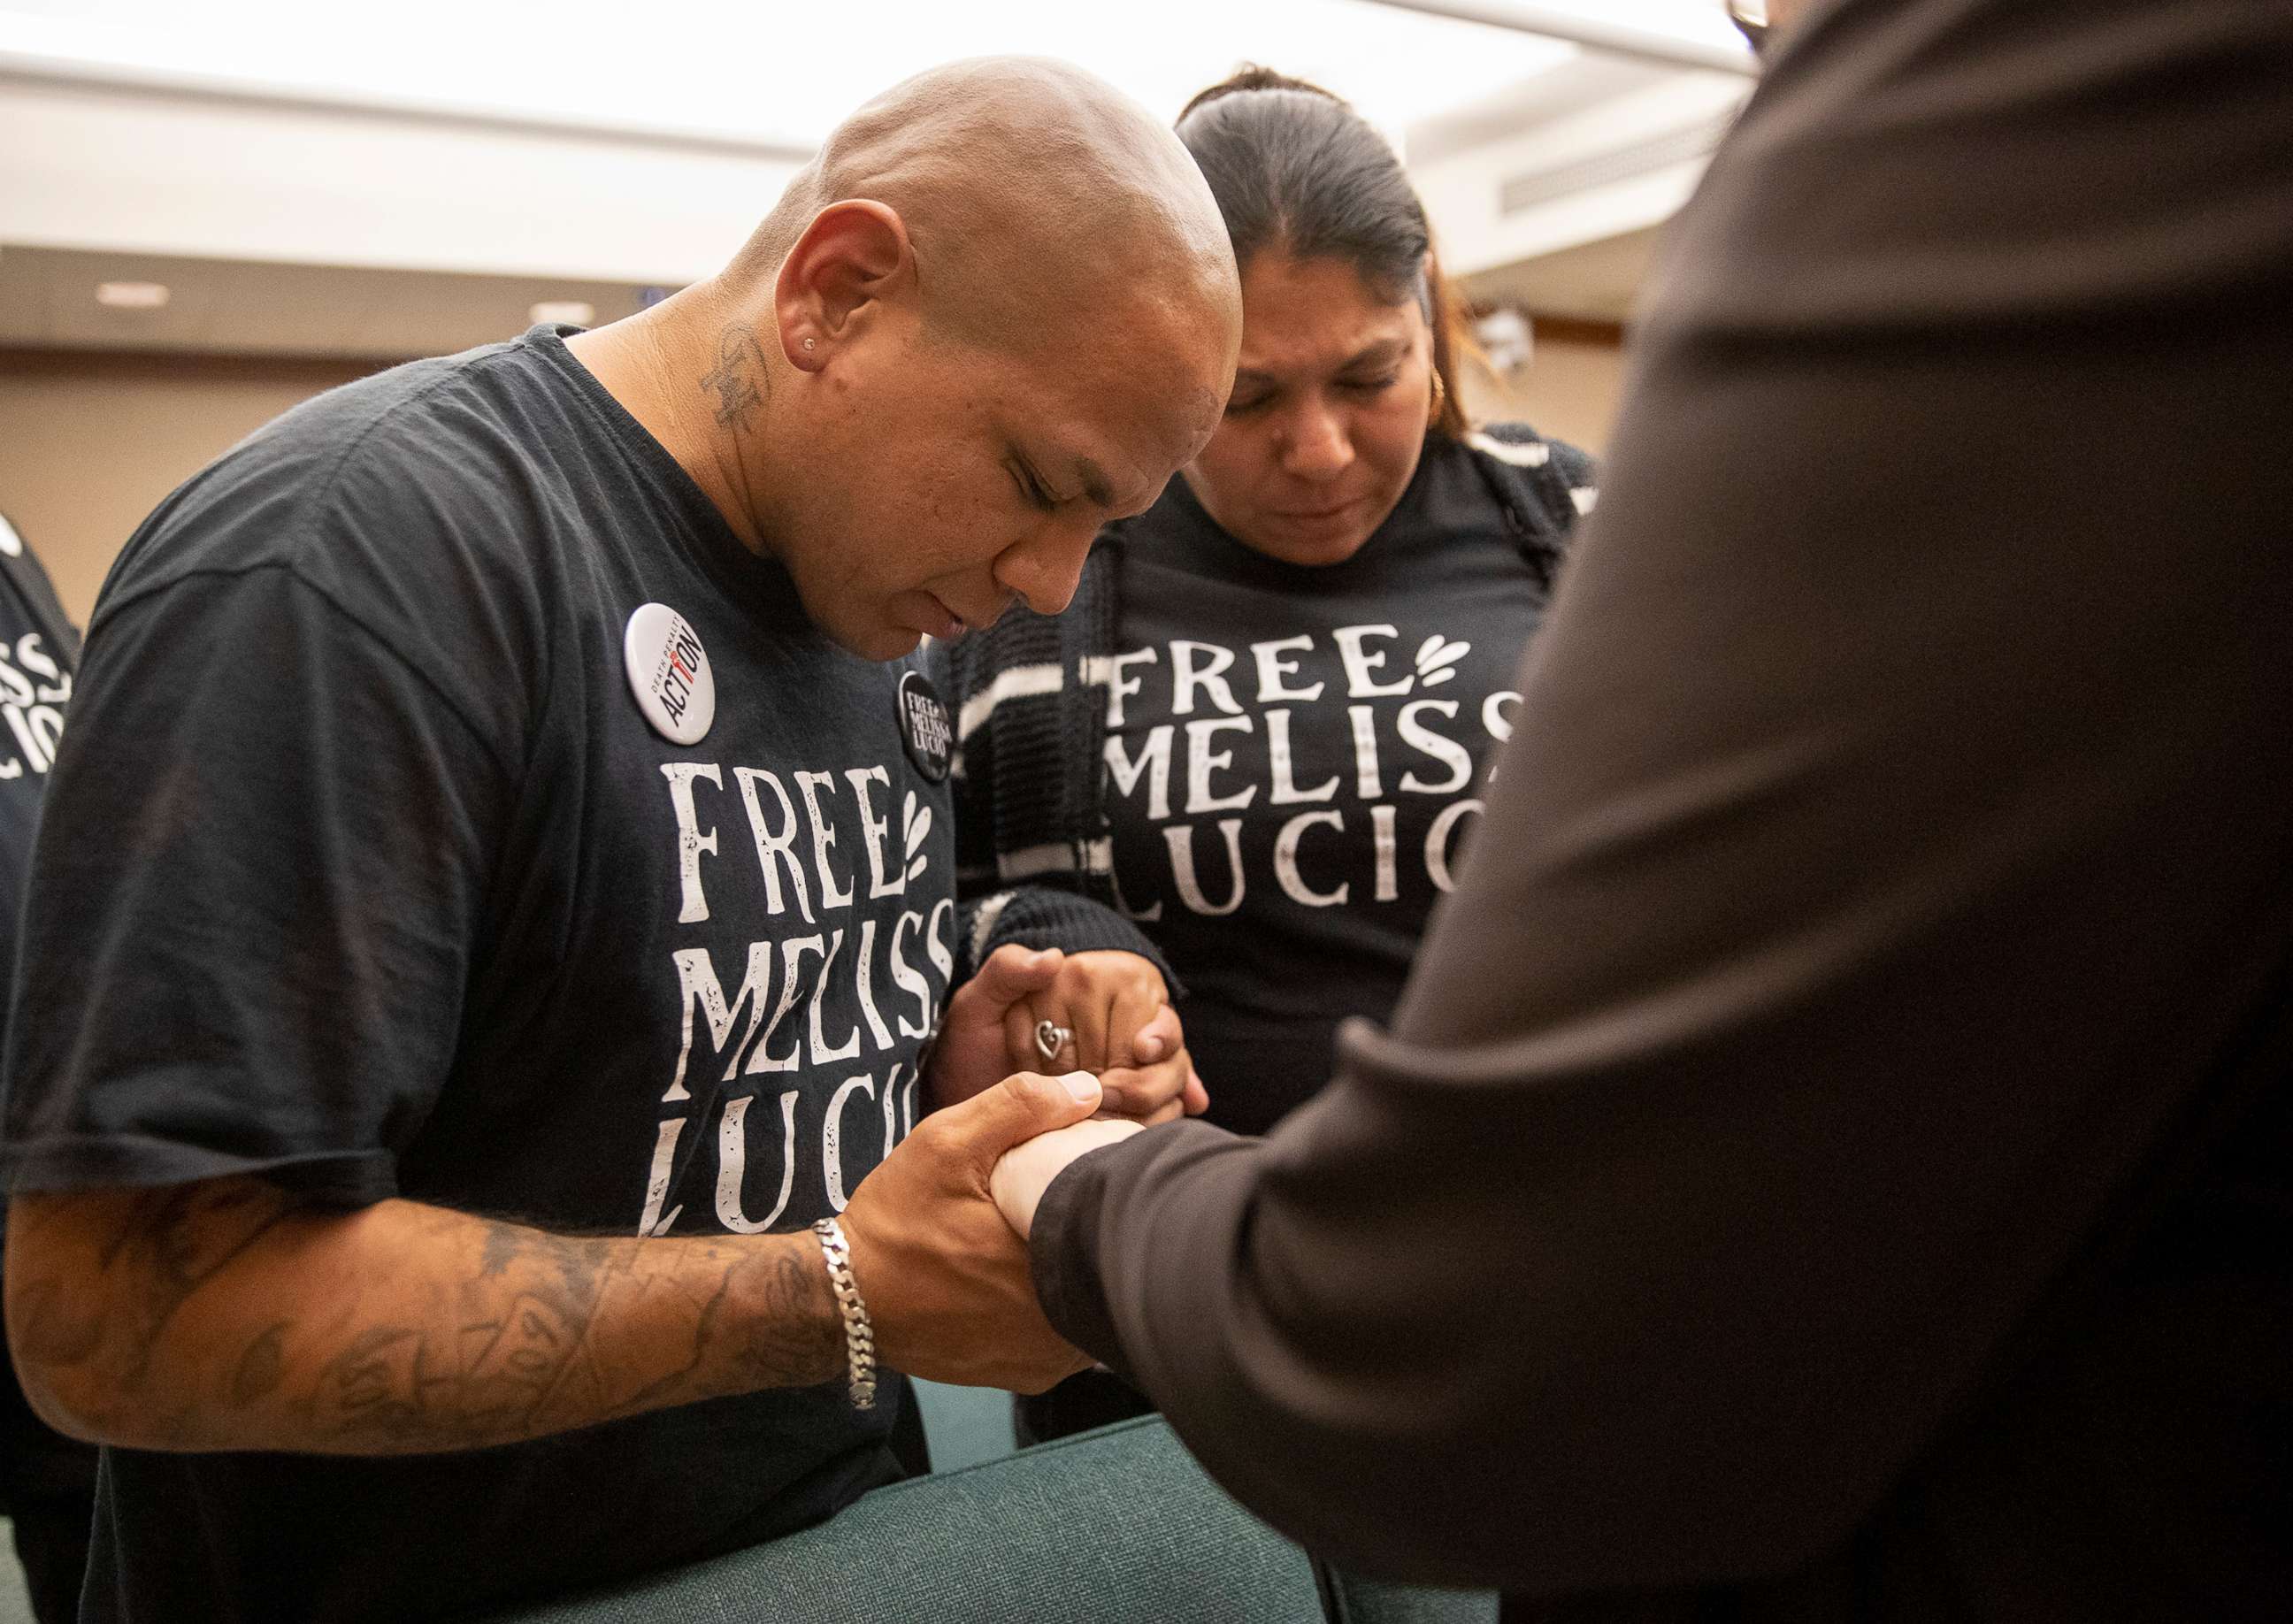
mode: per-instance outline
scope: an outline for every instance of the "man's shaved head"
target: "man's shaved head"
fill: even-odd
[[[813,624],[856,654],[885,659],[991,621],[1014,601],[1049,614],[1065,605],[1101,525],[1148,506],[1215,430],[1230,392],[1242,327],[1241,285],[1221,214],[1192,158],[1172,133],[1103,81],[1054,61],[1005,59],[958,62],[908,79],[839,125],[726,270],[636,317],[572,340],[576,353],[674,454],[746,545],[782,563]]]
[[[1129,293],[1228,308],[1238,333],[1239,297],[1226,228],[1207,185],[1176,135],[1112,86],[1075,67],[1047,59],[992,58],[946,64],[904,81],[857,110],[833,133],[754,235],[733,269],[733,277],[769,276],[817,212],[842,199],[871,198],[897,212],[913,246],[928,317],[973,340],[1022,346],[1052,337],[1050,316],[1106,306],[1112,271]]]

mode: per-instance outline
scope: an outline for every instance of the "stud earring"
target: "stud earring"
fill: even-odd
[[[804,340],[803,346],[806,351],[810,351],[815,348],[816,339],[808,336]]]

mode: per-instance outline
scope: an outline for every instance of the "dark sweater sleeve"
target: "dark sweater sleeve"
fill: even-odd
[[[1171,998],[1181,997],[1184,986],[1158,948],[1135,925],[1111,908],[1064,888],[1030,885],[994,893],[963,906],[968,974],[998,948],[1009,943],[1037,949],[1055,947],[1069,953],[1101,950],[1130,952],[1150,960],[1163,975]]]
[[[1336,1559],[1381,1572],[1553,1594],[1710,1583],[1788,1572],[1844,1541],[1941,1436],[2022,1440],[1979,1418],[2007,1369],[2054,1336],[2046,1305],[2241,1046],[2288,1021],[2277,975],[2293,949],[2286,807],[2293,806],[2293,556],[2282,544],[2293,489],[2282,363],[2293,327],[2293,18],[2226,0],[2178,5],[1914,0],[1818,8],[1740,122],[1666,248],[1600,503],[1521,675],[1524,699],[1463,882],[1430,934],[1390,1036],[1350,1026],[1333,1085],[1263,1143],[1175,1124],[1080,1160],[1048,1192],[1033,1238],[1038,1284],[1055,1324],[1141,1384],[1214,1475],[1253,1509]],[[2046,1470],[2046,1438],[2000,1472],[2016,1507],[2090,1491]],[[2108,1332],[2087,1327],[2078,1368],[2111,1416],[2115,1368]],[[2238,1333],[2281,1345],[2282,1291]]]

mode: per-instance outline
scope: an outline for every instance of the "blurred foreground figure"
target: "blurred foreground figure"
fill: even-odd
[[[0,964],[14,965],[22,893],[43,798],[70,699],[80,642],[40,562],[4,515],[0,515],[0,717],[6,724],[0,735]],[[0,1362],[0,1515],[8,1517],[38,1624],[68,1624],[74,1619],[87,1560],[97,1463],[95,1450],[47,1426],[28,1405],[10,1361]]]
[[[2282,1617],[2293,1575],[2293,8],[2228,0],[1852,0],[1812,7],[1775,39],[1771,72],[1665,245],[1601,499],[1522,673],[1523,703],[1458,893],[1438,918],[1389,1034],[1353,1028],[1332,1087],[1261,1143],[1189,1123],[1142,1133],[1042,1180],[1106,1126],[1023,1146],[998,1173],[1054,1325],[1145,1387],[1216,1475],[1254,1508],[1333,1558],[1395,1576],[1498,1585],[1514,1618],[1999,1620]]]
[[[86,1617],[389,1620],[458,1615],[747,1545],[820,1520],[896,1472],[887,1445],[904,1395],[894,1371],[1037,1390],[1083,1364],[1034,1307],[1024,1251],[984,1192],[986,1169],[1011,1143],[1113,1104],[1144,1118],[1177,1111],[1188,1079],[1171,1020],[1161,1063],[1116,1082],[999,1082],[1018,1064],[1005,1016],[1071,966],[1014,947],[966,982],[956,941],[947,778],[950,719],[912,658],[920,637],[1065,602],[1099,524],[1145,507],[1215,425],[1239,340],[1239,287],[1216,206],[1176,139],[1098,80],[1054,64],[1004,61],[939,69],[896,88],[837,130],[726,271],[634,319],[587,335],[553,330],[352,384],[287,415],[185,485],[136,534],[106,585],[36,853],[9,1059],[7,1317],[27,1392],[53,1420],[106,1445]],[[1119,990],[1147,1026],[1161,976]]]

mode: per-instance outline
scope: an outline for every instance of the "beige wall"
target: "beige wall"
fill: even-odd
[[[71,618],[83,626],[110,562],[138,523],[176,485],[251,431],[310,395],[372,369],[358,364],[57,352],[0,353],[0,507],[43,560]],[[1540,329],[1532,364],[1507,384],[1482,374],[1466,380],[1467,407],[1479,419],[1524,419],[1546,434],[1598,452],[1605,448],[1616,410],[1623,364],[1618,344],[1600,335],[1549,336]]]
[[[1510,379],[1498,381],[1479,367],[1468,367],[1464,388],[1467,409],[1477,420],[1525,420],[1547,437],[1564,440],[1598,455],[1605,451],[1616,417],[1622,381],[1623,354],[1618,339],[1596,328],[1548,335],[1545,325],[1539,323],[1530,365]]]
[[[254,429],[307,397],[372,368],[363,366],[38,352],[0,355],[0,507],[45,565],[70,618],[84,626],[100,585],[121,546],[140,521],[176,485]]]

